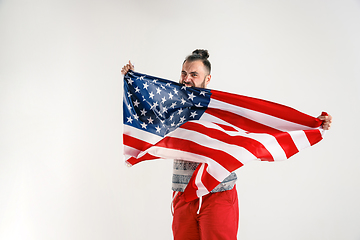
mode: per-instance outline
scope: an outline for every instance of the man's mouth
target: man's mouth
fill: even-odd
[[[192,87],[193,85],[193,83],[191,82],[183,82],[183,84],[187,87]]]

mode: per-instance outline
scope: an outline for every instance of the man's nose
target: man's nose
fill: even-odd
[[[188,75],[186,75],[183,80],[184,82],[188,82],[190,80],[190,76]]]

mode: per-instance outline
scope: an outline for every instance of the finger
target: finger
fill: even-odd
[[[328,115],[328,120],[331,124],[332,120],[332,116],[330,115]]]
[[[121,72],[124,76],[128,71],[128,70],[127,66],[124,66],[121,71]]]
[[[328,124],[330,124],[332,121],[332,117],[330,116],[327,117],[323,120]]]
[[[322,125],[322,128],[325,130],[329,130],[331,127],[331,122],[327,121],[328,122],[324,122]]]
[[[134,65],[132,64],[130,60],[129,61],[129,65],[131,70],[134,70]]]
[[[319,116],[318,119],[323,121],[326,122],[332,122],[332,117],[330,116]]]

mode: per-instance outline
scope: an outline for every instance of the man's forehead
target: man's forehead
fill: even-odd
[[[182,67],[182,70],[188,72],[199,72],[199,71],[203,72],[204,70],[204,66],[202,62],[198,60],[196,61],[189,62],[187,61],[185,62]]]

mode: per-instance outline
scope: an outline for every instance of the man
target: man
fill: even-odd
[[[214,189],[210,193],[199,199],[188,202],[184,200],[183,193],[193,173],[199,164],[194,162],[179,160],[174,160],[173,181],[173,206],[174,210],[173,217],[173,234],[175,240],[188,239],[237,239],[239,212],[238,200],[235,183],[237,179],[236,174],[232,173]],[[208,59],[209,55],[207,50],[201,50],[197,49],[185,59],[182,66],[181,77],[179,82],[188,87],[193,87],[206,88],[211,79],[211,65]],[[331,116],[322,116],[318,118],[324,120],[323,127],[326,130],[330,128],[331,120]],[[134,67],[129,60],[129,64],[125,65],[121,71],[124,75],[130,70],[134,70]]]

